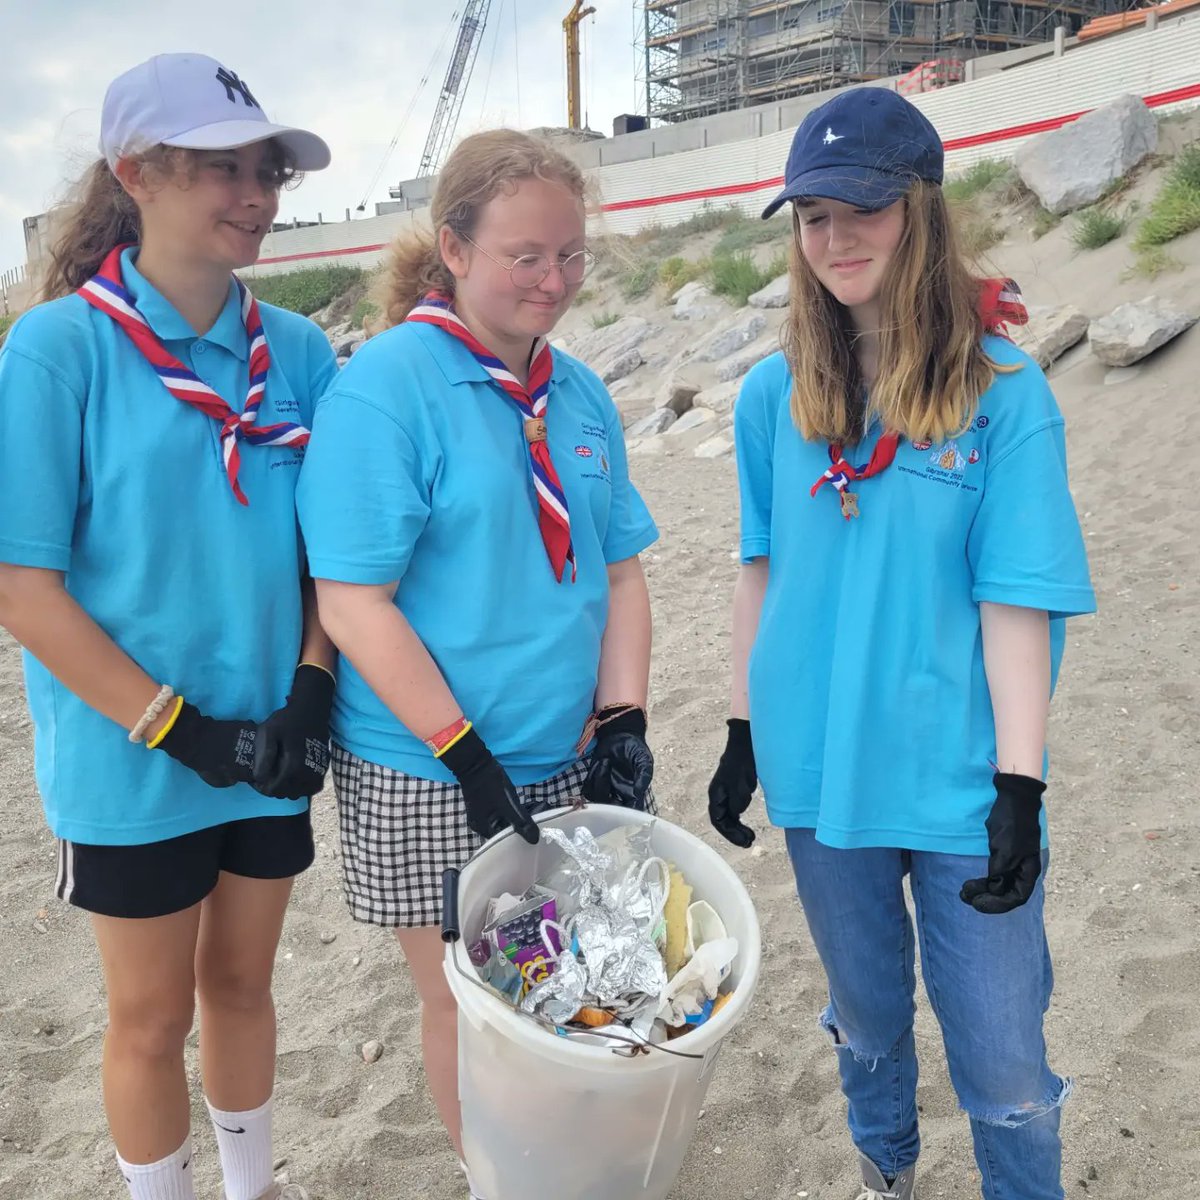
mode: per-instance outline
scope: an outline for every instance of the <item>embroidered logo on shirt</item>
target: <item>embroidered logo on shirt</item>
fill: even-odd
[[[581,444],[576,446],[575,447],[575,454],[582,458],[588,458],[592,457],[593,453],[592,449],[586,445]]]
[[[913,449],[919,452],[923,452],[929,450],[933,444],[928,441],[918,441],[912,443]]]
[[[934,450],[929,461],[937,465],[940,469],[960,473],[965,469],[966,462],[955,441],[950,441]]]
[[[985,415],[980,415],[975,422],[975,427],[981,430],[985,429],[989,424],[989,418]]]
[[[977,463],[980,457],[978,449],[973,448],[968,455],[967,462],[972,465]]]

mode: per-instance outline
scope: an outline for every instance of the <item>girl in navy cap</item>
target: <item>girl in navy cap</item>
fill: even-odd
[[[304,1196],[303,1188],[274,1182],[270,1121],[276,1044],[271,972],[293,878],[314,859],[308,797],[321,788],[327,762],[333,656],[302,583],[304,560],[294,513],[294,490],[315,400],[337,369],[327,341],[310,321],[256,302],[231,272],[254,262],[279,206],[279,190],[302,170],[327,166],[329,149],[311,133],[270,124],[247,84],[221,64],[201,55],[161,55],[120,76],[109,88],[102,115],[101,158],[87,173],[79,204],[66,215],[40,305],[16,323],[0,356],[0,621],[24,646],[40,788],[59,851],[58,896],[90,913],[109,995],[103,1071],[105,1104],[121,1170],[134,1200],[194,1200],[184,1048],[199,997],[201,1073],[218,1143],[228,1200]]]
[[[763,214],[792,205],[791,301],[782,351],[748,373],[735,410],[743,559],[734,595],[732,696],[727,745],[709,789],[710,819],[731,843],[748,847],[755,835],[740,819],[761,779],[770,821],[783,828],[808,926],[829,979],[830,1003],[820,1021],[835,1047],[866,1199],[912,1197],[919,1145],[913,1027],[915,938],[960,1104],[968,1113],[986,1200],[1061,1200],[1059,1120],[1072,1086],[1047,1065],[1042,1025],[1053,982],[1043,926],[1045,729],[1049,702],[1062,654],[1065,617],[1095,610],[1083,544],[1067,481],[1062,417],[1039,367],[995,330],[1011,297],[971,276],[959,252],[942,190],[942,146],[934,129],[914,106],[887,90],[870,88],[845,92],[812,112],[796,132],[782,192]],[[902,887],[907,875],[915,907],[915,937]]]

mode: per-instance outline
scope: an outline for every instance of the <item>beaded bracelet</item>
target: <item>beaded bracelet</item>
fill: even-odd
[[[172,687],[168,685],[162,685],[157,694],[133,728],[127,737],[129,741],[136,744],[144,741],[148,729],[166,709],[171,700],[175,698],[175,693]]]

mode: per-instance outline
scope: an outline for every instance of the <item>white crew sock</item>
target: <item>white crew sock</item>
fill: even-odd
[[[206,1100],[217,1140],[227,1200],[258,1200],[274,1183],[272,1137],[272,1098],[262,1105],[247,1112],[227,1112],[217,1109]]]
[[[132,1200],[196,1200],[193,1179],[191,1139],[189,1135],[180,1149],[166,1158],[150,1164],[129,1164],[117,1153],[116,1157],[118,1166],[128,1186]]]

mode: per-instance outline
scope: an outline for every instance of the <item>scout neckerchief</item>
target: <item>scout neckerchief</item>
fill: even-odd
[[[813,497],[825,483],[831,483],[839,495],[843,517],[848,520],[858,516],[858,494],[849,488],[850,482],[866,479],[885,470],[895,460],[900,438],[898,433],[891,431],[881,436],[868,462],[856,467],[843,457],[843,444],[839,442],[830,443],[828,451],[831,465],[809,490]],[[1012,279],[980,279],[979,312],[985,332],[1008,338],[1006,324],[1025,325],[1029,318],[1018,286]]]
[[[241,505],[249,505],[238,479],[240,464],[239,442],[244,440],[252,445],[301,447],[307,445],[311,433],[299,424],[283,422],[260,426],[255,423],[264,396],[270,356],[256,301],[244,284],[235,278],[241,301],[241,311],[249,343],[249,387],[243,412],[235,412],[224,399],[167,350],[136,306],[134,298],[123,285],[120,267],[123,245],[115,247],[102,263],[96,275],[77,290],[80,297],[117,322],[149,362],[170,394],[221,423],[220,436],[224,464],[233,494]]]
[[[553,362],[549,344],[541,337],[534,342],[530,363],[528,386],[524,387],[496,356],[472,334],[463,321],[454,313],[451,298],[439,292],[430,292],[422,298],[405,319],[435,325],[464,344],[498,387],[508,396],[524,418],[524,430],[529,449],[529,464],[538,503],[538,523],[554,575],[561,583],[566,563],[571,563],[571,579],[575,580],[576,566],[571,537],[567,499],[552,461],[546,435],[546,413]]]

